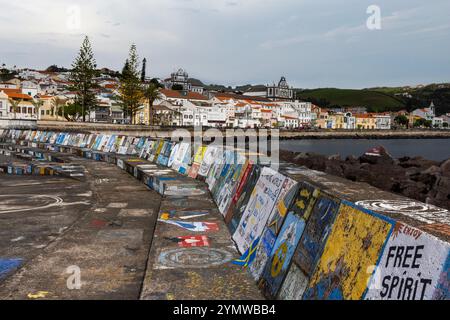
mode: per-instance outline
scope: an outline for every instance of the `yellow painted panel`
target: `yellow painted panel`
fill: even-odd
[[[388,222],[345,204],[342,204],[331,233],[329,237],[320,260],[313,276],[310,281],[308,297],[314,299],[340,298],[354,300],[361,299],[363,294],[366,289],[371,273],[366,271],[376,264],[381,250],[387,238],[392,225]]]

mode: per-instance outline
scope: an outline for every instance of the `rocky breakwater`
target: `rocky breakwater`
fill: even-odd
[[[353,181],[364,182],[381,189],[444,208],[450,209],[450,159],[442,162],[438,162],[425,159],[421,157],[406,157],[395,159],[382,147],[378,147],[368,151],[360,157],[348,157],[344,159],[337,155],[327,157],[323,155],[308,153],[299,153],[284,151],[279,152],[282,160],[291,162],[305,167],[348,179]]]

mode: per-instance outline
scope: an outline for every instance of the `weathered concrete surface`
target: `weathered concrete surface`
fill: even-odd
[[[138,299],[146,266],[147,259],[160,202],[160,196],[153,192],[114,165],[81,160],[87,169],[87,182],[82,182],[71,179],[36,177],[15,177],[0,175],[0,184],[2,191],[2,198],[0,210],[0,258],[23,258],[22,268],[14,274],[0,281],[0,299],[29,299],[28,295],[43,292],[42,298],[51,299]],[[82,285],[80,290],[68,290],[66,282],[70,275],[65,272],[70,265],[80,267]],[[33,199],[43,195],[56,196],[62,199],[62,203],[49,207],[39,207],[49,202],[54,203],[48,200]],[[21,202],[14,201],[20,195]],[[16,208],[20,211],[10,212]]]
[[[208,213],[207,215],[192,219],[185,222],[200,221],[217,224],[219,230],[206,232],[210,245],[206,247],[181,248],[172,239],[176,237],[193,236],[195,232],[185,230],[177,226],[167,224],[162,221],[158,222],[154,240],[151,250],[141,298],[146,299],[181,300],[188,300],[192,299],[201,300],[244,300],[263,299],[253,281],[244,268],[232,264],[231,261],[240,257],[227,229],[222,217],[213,202],[203,197],[166,197],[161,204],[160,217],[166,213],[176,211],[172,219],[180,219],[182,211],[190,211],[194,214]]]
[[[31,252],[26,245],[22,251],[29,252],[28,256],[19,250],[14,251],[7,241],[3,241],[5,253],[1,252],[0,258],[23,258],[22,269],[7,278],[0,285],[0,299],[27,299],[30,295],[44,299],[209,299],[262,299],[261,293],[244,268],[231,264],[231,260],[240,258],[222,217],[208,193],[203,182],[193,180],[174,172],[165,176],[176,177],[177,181],[158,182],[158,173],[152,173],[153,183],[166,183],[170,185],[190,186],[206,190],[201,196],[165,197],[160,209],[161,197],[137,181],[145,181],[146,170],[136,169],[148,166],[148,161],[128,156],[118,156],[118,166],[76,157],[62,152],[43,151],[46,158],[56,157],[61,160],[83,165],[87,170],[85,183],[71,179],[21,176],[0,176],[10,193],[4,199],[11,199],[11,195],[22,191],[24,184],[32,184],[26,192],[39,196],[43,194],[42,189],[37,187],[38,182],[53,184],[48,190],[53,194],[59,194],[64,201],[76,194],[85,201],[79,210],[56,208],[54,215],[66,214],[73,217],[62,227],[46,220],[46,226],[42,227],[42,218],[38,217],[34,222],[36,237],[43,237],[41,229],[49,225],[58,229],[58,233],[53,232],[49,241],[36,246]],[[209,243],[208,247],[180,248],[173,239],[179,236],[191,236],[196,234],[178,227],[159,222],[155,233],[154,227],[158,213],[177,211],[175,219],[187,211],[207,213],[207,215],[185,222],[202,221],[216,224],[218,229],[207,233]],[[66,282],[70,275],[65,271],[73,265],[81,269],[82,286],[80,290],[68,290]],[[177,255],[184,254],[178,266],[165,267],[160,260],[161,253],[172,251]],[[18,212],[9,217],[13,223],[4,231],[5,237],[12,238],[11,232],[22,233],[17,215],[23,213],[24,206],[17,206]],[[11,240],[20,242],[27,237],[21,236]],[[32,212],[42,214],[38,208],[33,208]],[[159,166],[155,171],[167,169]],[[18,151],[28,147],[16,147]],[[81,206],[77,201],[74,205]]]
[[[263,267],[261,276],[253,275],[267,298],[297,299],[449,299],[448,283],[449,255],[448,235],[449,215],[447,210],[386,193],[361,183],[357,184],[322,173],[281,162],[279,173],[264,167],[254,190],[252,182],[245,212],[241,215],[237,232],[232,236],[242,252],[255,252],[259,236],[264,236],[262,248],[267,254],[256,254],[252,265],[259,265]],[[166,197],[162,203],[152,252],[150,256],[142,299],[168,299],[203,298],[204,291],[223,299],[229,299],[229,292],[223,283],[235,285],[244,284],[239,292],[245,298],[254,298],[251,284],[247,287],[246,277],[236,269],[236,273],[228,275],[233,266],[227,265],[233,257],[227,249],[227,236],[221,233],[221,220],[215,223],[216,207],[204,191],[204,183],[195,180],[186,187],[187,179],[174,172],[194,174],[196,161],[188,171],[192,159],[184,146],[179,146],[177,153],[172,155],[174,171],[154,164],[146,164],[145,158],[160,164],[167,162],[169,142],[138,140],[149,148],[138,159],[126,145],[121,153],[130,155],[117,157],[117,165]],[[216,157],[207,174],[206,180],[216,203],[226,193],[222,187],[235,168],[232,164],[224,165],[223,160],[234,158],[234,151],[228,150],[223,154]],[[195,202],[195,210],[202,208],[206,213],[198,211],[193,214],[185,202]],[[247,265],[251,260],[250,253],[241,258],[239,263]],[[77,153],[77,147],[55,147],[59,151],[64,150]],[[95,146],[105,142],[108,137],[96,137]],[[63,133],[59,143],[69,144]],[[275,223],[274,230],[272,222],[267,220],[272,212]],[[225,278],[217,283],[213,280],[225,274]],[[127,144],[138,143],[136,139],[127,139]],[[70,136],[71,145],[81,145]],[[235,278],[243,278],[235,284]],[[108,151],[101,146],[96,148]],[[295,180],[299,185],[294,188]]]

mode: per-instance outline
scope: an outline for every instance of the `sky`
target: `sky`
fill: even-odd
[[[86,34],[91,40],[98,66],[121,70],[132,42],[137,45],[139,56],[148,60],[147,76],[165,78],[179,68],[184,68],[191,77],[198,78],[207,84],[214,83],[234,86],[246,84],[272,84],[285,75],[290,85],[300,88],[334,87],[345,88],[360,88],[450,82],[450,0],[421,1],[415,0],[179,0],[0,0],[0,64],[41,69],[53,64],[69,68]],[[373,12],[373,5],[380,10]]]

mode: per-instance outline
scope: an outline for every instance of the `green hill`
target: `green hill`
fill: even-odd
[[[369,112],[397,111],[405,108],[406,104],[405,100],[385,92],[369,90],[343,89],[329,88],[319,88],[321,89],[301,90],[296,91],[297,99],[310,101],[324,108],[339,107],[367,107]]]

